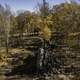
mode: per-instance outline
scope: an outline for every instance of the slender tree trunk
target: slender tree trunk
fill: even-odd
[[[8,55],[9,50],[8,52],[8,36],[9,35],[5,34],[6,35],[5,38],[5,42],[6,52]]]

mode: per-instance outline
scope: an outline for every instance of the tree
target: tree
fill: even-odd
[[[33,22],[33,16],[31,12],[30,11],[26,11],[21,13],[16,17],[17,25],[17,29],[20,35],[20,44],[23,48],[24,46],[23,41],[24,43],[23,38],[23,33],[26,33],[27,34],[32,32]]]
[[[43,4],[41,5],[39,5],[39,15],[36,19],[35,23],[36,27],[39,27],[37,28],[41,31],[38,31],[42,34],[40,35],[43,40],[42,39],[43,43],[42,41],[43,44],[41,48],[41,52],[40,55],[44,56],[39,59],[41,60],[38,60],[38,65],[40,65],[40,66],[39,67],[43,69],[43,71],[47,68],[45,67],[46,63],[46,56],[45,56],[47,52],[46,50],[47,42],[49,42],[51,37],[51,34],[50,25],[52,25],[52,20],[51,22],[52,17],[53,16],[48,13],[50,13],[49,8],[49,7],[45,1],[46,0],[43,0]],[[39,64],[43,64],[41,65]],[[39,55],[39,54],[38,53],[38,55]],[[41,61],[43,62],[40,62]]]
[[[1,20],[2,24],[1,22],[1,27],[3,27],[3,29],[4,33],[3,31],[4,36],[3,34],[4,37],[6,50],[6,53],[8,53],[8,38],[10,30],[10,26],[11,28],[10,23],[10,18],[11,14],[10,7],[7,5],[6,4],[4,8],[1,4],[0,7],[1,13],[0,11]]]
[[[54,8],[53,11],[53,20],[52,18],[53,22],[53,26],[54,26],[56,31],[61,33],[62,34],[66,35],[64,37],[64,38],[67,42],[68,41],[67,36],[72,33],[79,32],[80,32],[79,24],[80,24],[79,20],[80,16],[79,17],[80,12],[78,11],[80,11],[79,7],[80,7],[78,4],[72,4],[74,3],[69,4],[67,3],[63,3],[65,4],[61,4],[57,6],[53,7]],[[52,31],[54,29],[53,27]]]

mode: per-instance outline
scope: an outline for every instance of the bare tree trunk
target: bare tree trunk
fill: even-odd
[[[9,51],[8,50],[8,35],[6,34],[5,44],[6,50],[7,55]]]

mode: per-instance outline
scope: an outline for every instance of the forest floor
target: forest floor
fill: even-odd
[[[33,80],[33,78],[29,76],[25,75],[27,76],[20,76],[22,75],[18,76],[20,75],[12,76],[7,76],[1,75],[0,78],[0,80]]]
[[[21,75],[9,76],[5,76],[1,75],[0,78],[0,80],[80,80],[80,76],[70,75],[64,75],[62,74],[56,75],[55,74],[51,76],[46,76],[45,78],[42,76],[36,76],[34,77],[25,75]]]

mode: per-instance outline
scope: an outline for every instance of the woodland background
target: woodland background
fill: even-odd
[[[48,79],[51,80],[55,80],[59,79],[62,80],[70,80],[74,79],[75,80],[79,80],[80,78],[80,20],[80,5],[75,2],[68,3],[64,3],[57,5],[56,5],[51,8],[50,8],[48,3],[43,0],[43,4],[39,4],[38,7],[37,11],[32,12],[28,11],[21,11],[15,15],[13,13],[10,8],[10,6],[6,4],[5,6],[0,5],[0,74],[3,75],[9,75],[5,73],[20,75],[27,74],[36,74],[42,76],[45,74],[48,76],[48,74],[53,74],[52,79]],[[42,59],[42,66],[40,66],[40,60]],[[43,77],[39,79],[42,80],[46,80]],[[66,76],[69,78],[66,77],[65,78],[67,79],[64,79],[64,76]],[[13,80],[19,80],[17,79],[10,79]],[[42,56],[43,58],[41,58],[41,54],[42,52]],[[72,77],[70,77],[68,76],[70,75],[72,75]],[[56,73],[57,75],[57,76],[55,75]]]

